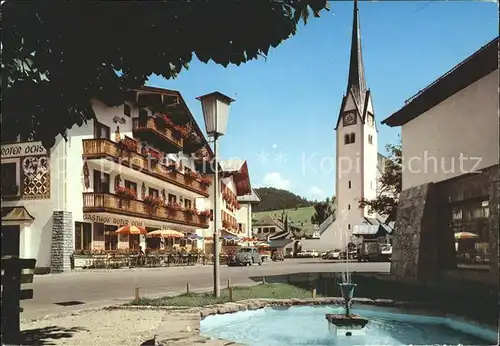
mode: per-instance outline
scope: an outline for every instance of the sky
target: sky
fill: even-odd
[[[343,94],[346,89],[351,38],[353,1],[330,1],[330,12],[323,12],[320,18],[310,18],[306,26],[302,25],[297,34],[270,51],[266,59],[254,60],[242,65],[225,68],[211,62],[204,64],[193,58],[188,70],[182,71],[177,79],[169,81],[155,75],[150,78],[148,85],[180,91],[200,126],[204,128],[201,106],[195,97],[214,91],[219,91],[237,100],[231,105],[227,133],[219,139],[220,159],[247,159],[252,187],[270,186],[289,190],[306,198],[320,200],[335,194],[335,127]],[[366,79],[372,94],[378,130],[378,151],[385,154],[385,145],[399,142],[400,128],[391,128],[379,123],[402,107],[405,101],[498,35],[498,4],[488,1],[411,1],[360,1],[359,6],[361,33]]]

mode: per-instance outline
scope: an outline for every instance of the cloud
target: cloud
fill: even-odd
[[[271,172],[271,173],[267,173],[264,177],[261,185],[263,186],[272,187],[279,189],[289,190],[291,186],[291,184],[290,180],[284,179],[279,172]]]
[[[313,185],[308,190],[309,197],[315,199],[322,200],[326,198],[326,193],[318,187]]]

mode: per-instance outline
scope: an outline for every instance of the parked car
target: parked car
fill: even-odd
[[[282,252],[280,251],[275,251],[272,256],[272,261],[284,261],[284,257]]]
[[[325,253],[322,257],[324,259],[339,259],[340,257],[341,250],[340,249],[336,249],[334,250],[330,250]]]
[[[234,256],[230,260],[228,263],[229,266],[238,265],[249,266],[256,263],[257,264],[262,265],[262,258],[257,248],[253,247],[243,247],[238,249]]]
[[[319,254],[316,250],[303,250],[297,253],[297,257],[306,258],[312,258],[321,256]]]
[[[381,244],[380,249],[380,255],[382,260],[390,262],[392,257],[392,245],[390,244]]]

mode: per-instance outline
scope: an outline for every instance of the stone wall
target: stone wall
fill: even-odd
[[[400,199],[395,226],[395,230],[393,234],[393,251],[391,265],[391,274],[397,277],[404,277],[405,279],[414,280],[437,276],[436,264],[438,255],[436,233],[436,225],[437,213],[435,193],[435,186],[432,184],[425,184],[420,186],[414,187],[401,192]]]
[[[426,184],[408,189],[401,192],[394,234],[391,274],[398,277],[413,280],[425,280],[439,275],[444,278],[455,277],[467,281],[498,282],[499,272],[498,262],[499,236],[499,165],[486,168],[479,172],[465,175],[434,184]],[[488,222],[489,250],[490,263],[489,268],[483,271],[459,269],[461,273],[457,273],[457,265],[455,255],[455,246],[454,231],[450,226],[452,205],[474,201],[483,200],[486,198],[489,202],[489,218]]]
[[[72,213],[65,211],[53,211],[53,218],[52,246],[51,253],[51,272],[54,273],[66,272],[71,270],[71,256],[73,252],[73,228]]]

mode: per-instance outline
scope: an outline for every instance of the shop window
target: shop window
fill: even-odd
[[[104,231],[104,224],[102,223],[93,223],[93,241],[96,242],[102,242],[105,240]]]
[[[92,225],[89,223],[79,222],[75,222],[74,239],[75,237],[75,245],[74,250],[91,250],[92,234]]]
[[[117,250],[118,240],[118,236],[115,232],[118,228],[117,226],[111,225],[104,225],[105,246],[105,250]]]
[[[129,237],[128,241],[129,243],[129,249],[134,250],[138,250],[140,245],[140,239],[138,234],[130,234]]]

